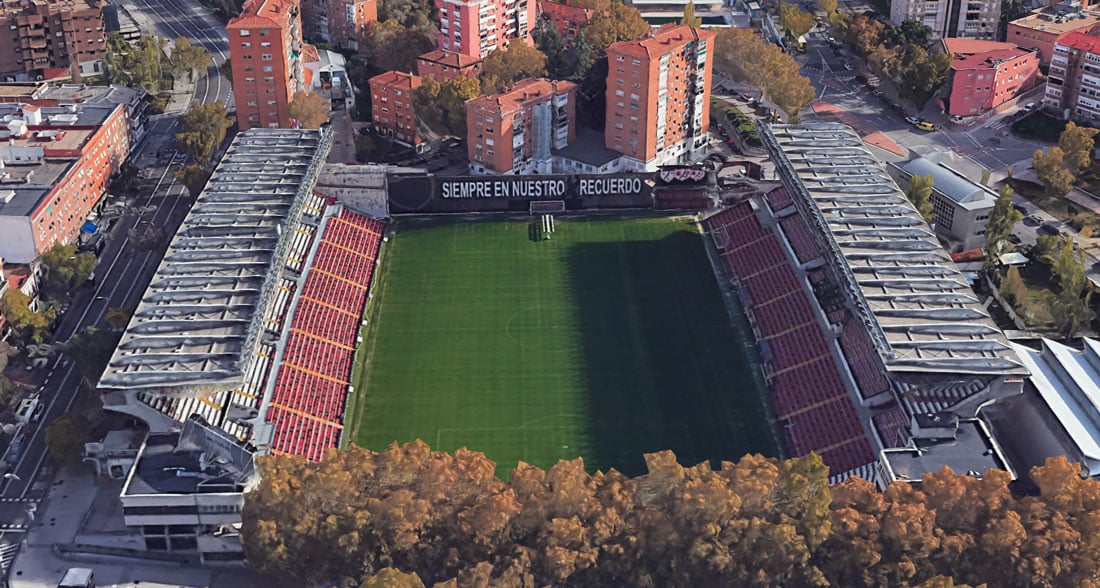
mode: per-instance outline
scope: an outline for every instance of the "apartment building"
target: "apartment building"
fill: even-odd
[[[569,43],[578,35],[581,28],[590,22],[596,13],[594,10],[572,5],[562,2],[556,2],[545,0],[540,3],[540,17],[549,21],[555,25],[565,42]]]
[[[422,77],[430,76],[440,83],[462,77],[477,78],[480,74],[483,61],[479,58],[452,51],[437,49],[419,56],[417,60],[417,73]]]
[[[634,41],[613,43],[607,50],[608,64],[605,128],[605,147],[626,155],[625,166],[640,171],[654,171],[661,165],[694,161],[704,154],[708,142],[709,106],[713,59],[712,47],[716,33],[677,24],[666,24]]]
[[[1041,65],[1049,65],[1053,56],[1054,44],[1063,36],[1073,32],[1089,33],[1100,30],[1100,13],[1081,9],[1080,4],[1076,2],[1064,2],[1052,7],[1047,7],[1034,11],[1027,16],[1008,23],[1006,41],[1026,49],[1038,49],[1040,56]]]
[[[1045,109],[1064,119],[1070,119],[1084,123],[1094,125],[1100,122],[1100,37],[1076,32],[1072,32],[1060,38],[1055,45],[1049,70],[1043,103]]]
[[[102,73],[102,61],[106,55],[106,43],[102,13],[103,0],[4,0],[0,12],[0,25],[8,34],[0,35],[0,74],[5,74],[14,79],[41,79],[72,71],[74,63],[80,74]]]
[[[423,81],[419,76],[397,71],[390,71],[373,77],[369,81],[371,100],[372,120],[375,131],[403,145],[419,150],[422,142],[415,113],[413,107],[413,94]]]
[[[65,107],[46,107],[0,104],[0,165],[0,258],[9,263],[30,263],[56,243],[70,243],[76,238],[81,227],[107,191],[109,180],[120,168],[131,148],[130,127],[124,105],[76,105]]]
[[[940,41],[940,50],[950,53],[953,58],[946,87],[948,93],[946,98],[948,115],[971,116],[995,110],[1017,98],[1020,94],[1034,87],[1039,81],[1039,55],[1037,49],[1022,49],[1011,43],[955,38]]]
[[[319,40],[333,44],[340,48],[358,50],[361,38],[370,24],[378,21],[378,7],[377,0],[302,0],[301,8],[304,36],[312,40]]]
[[[518,82],[500,93],[476,98],[466,102],[467,126],[467,148],[471,174],[507,174],[552,173],[552,150],[565,148],[576,137],[575,118],[575,95],[577,86],[571,82],[529,78]]]
[[[439,49],[461,53],[472,57],[483,58],[496,49],[504,49],[511,40],[516,39],[529,43],[537,12],[536,0],[435,0],[440,15],[440,33],[436,44]]]
[[[226,27],[228,33],[234,92],[238,124],[241,132],[255,127],[278,128],[289,128],[292,124],[287,107],[296,92],[305,89],[302,57],[303,45],[298,0],[248,0],[244,5],[241,15],[231,20]]]
[[[992,40],[996,37],[1001,10],[1001,0],[894,0],[891,4],[890,19],[893,24],[899,25],[906,20],[914,20],[930,27],[937,38],[966,38]]]

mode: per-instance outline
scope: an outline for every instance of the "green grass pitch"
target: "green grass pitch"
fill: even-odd
[[[748,451],[778,456],[774,423],[762,400],[764,395],[750,332],[743,323],[732,327],[704,249],[703,238],[687,220],[651,218],[625,220],[559,219],[551,241],[529,240],[528,222],[517,220],[402,220],[387,245],[364,331],[366,347],[358,353],[348,439],[372,450],[420,438],[441,451],[464,447],[483,452],[498,463],[498,475],[505,478],[519,460],[545,468],[559,460],[583,456],[589,469],[616,468],[632,476],[644,471],[643,453],[672,448],[683,463],[738,458]]]

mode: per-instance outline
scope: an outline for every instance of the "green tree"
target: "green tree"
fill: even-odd
[[[378,21],[392,20],[404,27],[421,31],[430,36],[434,36],[437,32],[437,26],[439,22],[437,8],[432,0],[380,0],[378,8]]]
[[[918,110],[922,110],[927,102],[943,87],[952,62],[952,56],[948,53],[938,53],[930,55],[921,47],[910,46],[905,53],[899,66],[898,85],[899,89]]]
[[[188,190],[192,197],[198,196],[206,185],[213,173],[205,167],[197,164],[189,164],[175,174],[176,179],[182,183]]]
[[[838,0],[819,0],[818,3],[819,7],[831,18],[837,11],[838,7]]]
[[[616,42],[633,40],[645,34],[651,30],[651,26],[644,20],[637,9],[620,2],[612,2],[605,12],[597,12],[590,23],[581,28],[581,32],[598,55],[602,55],[611,44]]]
[[[715,69],[733,80],[746,82],[762,90],[765,96],[787,113],[791,122],[796,122],[799,111],[813,100],[814,92],[808,79],[801,75],[797,63],[773,44],[765,43],[749,29],[728,28],[719,32],[715,46]]]
[[[297,121],[302,128],[309,129],[318,129],[329,120],[331,112],[331,105],[329,100],[313,92],[299,90],[293,97],[288,106],[288,113],[291,118]]]
[[[685,5],[683,18],[681,20],[681,24],[692,27],[700,27],[702,24],[702,19],[696,16],[695,6],[693,1],[689,0],[689,2]]]
[[[391,19],[370,24],[366,33],[360,52],[364,59],[378,69],[385,71],[399,71],[410,72],[415,71],[417,57],[435,48],[434,37],[430,30],[406,26],[396,19]]]
[[[1000,286],[1001,293],[1013,304],[1016,309],[1021,309],[1025,302],[1028,289],[1019,272],[1017,266],[1010,266]]]
[[[201,46],[191,44],[191,40],[185,37],[178,37],[175,42],[168,62],[171,73],[175,76],[182,76],[185,72],[190,80],[194,80],[196,73],[205,70],[212,62],[209,52]]]
[[[419,577],[414,573],[405,573],[392,568],[384,568],[374,575],[364,581],[358,588],[424,588],[424,584]]]
[[[808,33],[813,26],[814,19],[812,14],[801,10],[797,5],[786,2],[780,2],[777,11],[781,26],[787,31],[791,38],[797,39]]]
[[[142,36],[132,47],[116,32],[108,37],[106,62],[108,79],[115,83],[141,87],[151,94],[159,93],[167,62],[164,55],[165,39],[155,36]]]
[[[864,15],[857,18],[848,23],[846,30],[847,41],[862,55],[867,55],[876,47],[882,44],[883,33],[885,26],[881,21]]]
[[[65,413],[47,425],[45,431],[45,439],[51,456],[57,465],[64,467],[74,467],[79,464],[85,438],[86,422],[70,413]]]
[[[1073,174],[1067,167],[1064,150],[1057,146],[1052,146],[1044,152],[1041,148],[1034,152],[1032,166],[1039,180],[1044,183],[1044,194],[1048,197],[1060,198],[1069,192],[1072,188],[1075,178]]]
[[[97,384],[122,335],[121,330],[109,329],[102,329],[95,327],[88,327],[79,333],[75,334],[66,341],[63,348],[66,354],[74,360],[84,379],[93,387]]]
[[[481,87],[485,93],[495,93],[520,80],[532,77],[538,77],[546,75],[546,55],[537,49],[521,42],[515,42],[510,44],[507,50],[496,49],[484,61],[480,77]]]
[[[85,283],[94,269],[97,260],[93,254],[85,253],[78,253],[76,244],[65,245],[58,243],[40,256],[42,279],[40,291],[42,296],[47,300],[64,303],[70,300],[74,291]]]
[[[45,343],[49,340],[52,326],[56,318],[56,309],[52,306],[48,306],[43,310],[38,312],[32,311],[30,307],[31,299],[21,291],[14,289],[8,289],[0,299],[0,313],[4,316],[11,331],[12,337],[18,347],[25,348],[29,345],[39,345]]]
[[[882,36],[884,43],[891,47],[919,48],[927,49],[935,37],[932,28],[917,21],[911,20],[904,20],[900,26],[888,25],[883,29]]]
[[[112,331],[123,331],[128,324],[132,316],[132,311],[128,309],[120,307],[108,307],[104,320]]]
[[[1064,165],[1075,177],[1079,177],[1082,173],[1093,165],[1095,146],[1094,137],[1100,130],[1091,127],[1079,126],[1070,120],[1060,136],[1058,146],[1064,154]]]
[[[571,43],[566,44],[555,24],[545,19],[540,19],[540,23],[533,32],[533,38],[539,50],[546,55],[546,66],[547,76],[552,79],[561,79],[581,82],[588,74],[592,65],[592,47],[583,34],[579,34]]]
[[[479,80],[472,78],[462,77],[440,83],[430,78],[425,78],[421,86],[415,91],[413,99],[414,109],[419,120],[436,134],[466,137],[466,118],[465,101],[481,95]]]
[[[209,168],[219,147],[225,139],[227,131],[236,121],[219,101],[211,104],[193,103],[187,112],[178,117],[180,132],[175,135],[180,151],[188,155],[193,163],[204,168]]]
[[[914,175],[911,179],[908,187],[905,191],[906,196],[920,214],[925,221],[932,222],[934,218],[932,203],[930,199],[933,190],[935,177],[931,175],[926,176]]]
[[[1012,250],[1012,245],[1008,238],[1013,232],[1017,223],[1024,217],[1021,212],[1012,207],[1013,189],[1007,184],[999,191],[994,207],[987,220],[985,230],[985,262],[987,271],[991,269],[997,258],[1001,255]]]

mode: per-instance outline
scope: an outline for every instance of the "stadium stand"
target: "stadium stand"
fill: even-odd
[[[747,314],[760,342],[766,365],[766,375],[776,417],[783,423],[786,442],[791,453],[801,456],[816,451],[834,472],[847,471],[873,461],[874,455],[849,398],[828,343],[815,316],[813,303],[774,232],[764,228],[749,201],[742,201],[709,218],[707,224],[728,275],[745,300]],[[768,195],[769,209],[785,208],[791,203],[785,192],[773,191]],[[801,233],[813,243],[812,235]]]
[[[306,273],[303,288],[294,308],[288,337],[282,352],[280,369],[274,385],[267,421],[275,427],[271,446],[273,453],[300,455],[314,461],[323,459],[326,451],[339,445],[361,315],[369,292],[382,240],[384,226],[381,221],[344,209],[325,219],[320,239]]]

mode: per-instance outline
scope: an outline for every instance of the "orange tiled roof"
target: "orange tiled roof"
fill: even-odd
[[[482,61],[480,58],[463,54],[462,53],[437,49],[419,56],[418,58],[423,60],[461,69],[478,63]]]
[[[612,44],[608,49],[608,53],[612,53],[644,57],[654,57],[667,53],[670,48],[702,39],[709,39],[715,37],[717,33],[674,23],[668,23],[632,41],[618,42]]]
[[[527,78],[496,94],[482,96],[469,101],[476,108],[501,112],[509,112],[520,109],[527,103],[553,95],[567,92],[573,90],[577,87],[575,83],[559,80],[552,81],[542,78]]]
[[[403,89],[412,90],[421,84],[421,77],[407,73],[398,71],[388,71],[370,78],[369,82],[371,85],[378,84],[389,87],[398,87]]]
[[[1075,49],[1095,54],[1100,54],[1100,38],[1076,31],[1065,34],[1057,40],[1057,44],[1065,45]]]
[[[278,25],[288,25],[290,12],[299,5],[293,0],[247,0],[244,4],[240,15],[230,20],[227,25],[227,29],[231,28],[235,29]]]

